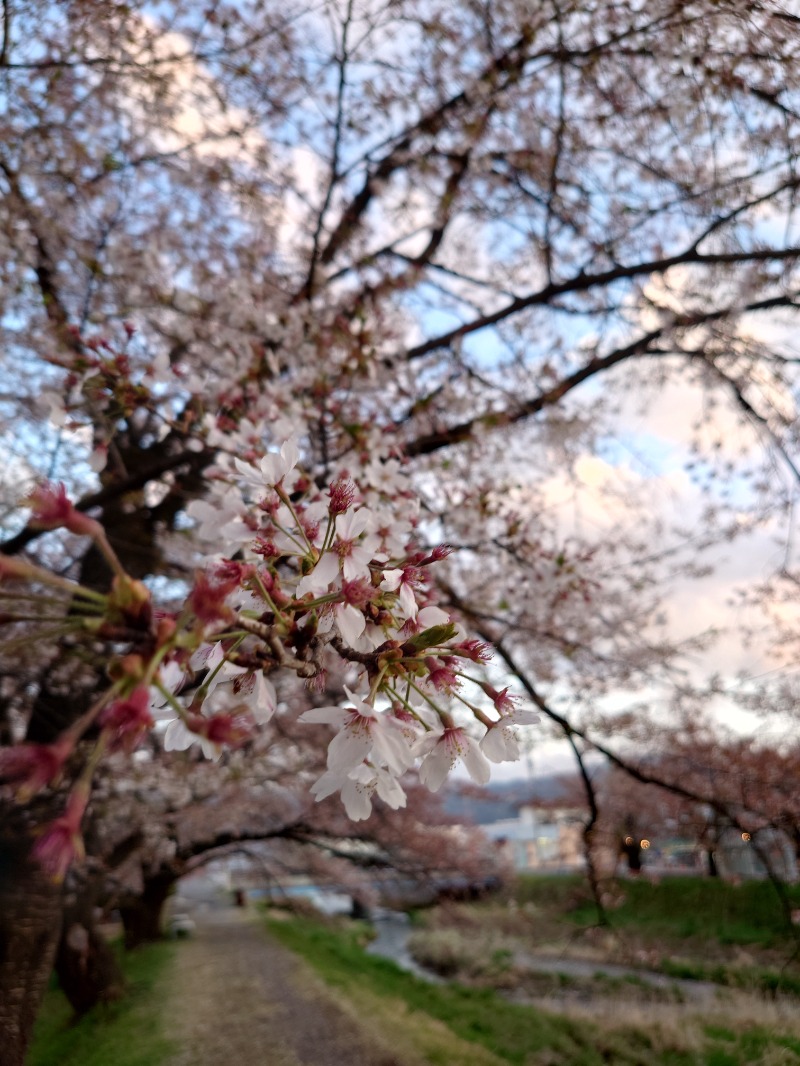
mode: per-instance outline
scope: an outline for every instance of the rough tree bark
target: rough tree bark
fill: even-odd
[[[0,804],[0,936],[0,1044],[3,1066],[23,1066],[35,1019],[52,967],[61,925],[62,890],[29,859],[31,839],[19,812]]]

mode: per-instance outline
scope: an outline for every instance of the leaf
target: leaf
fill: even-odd
[[[444,644],[455,636],[458,630],[454,623],[447,623],[431,627],[408,639],[405,644],[418,651]]]

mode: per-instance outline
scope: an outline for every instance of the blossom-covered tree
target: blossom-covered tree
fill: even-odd
[[[2,546],[4,803],[0,895],[0,1016],[12,1064],[20,1060],[57,937],[60,874],[83,852],[81,830],[97,766],[110,751],[129,756],[151,731],[170,750],[198,744],[211,759],[244,747],[283,714],[274,684],[325,687],[335,677],[348,691],[323,707],[292,703],[290,713],[335,730],[314,796],[338,793],[352,817],[404,803],[404,772],[436,790],[457,761],[480,783],[494,762],[515,758],[537,701],[591,736],[622,736],[636,716],[621,717],[613,701],[652,706],[669,690],[688,703],[725,697],[723,684],[697,676],[696,659],[710,639],[707,622],[670,629],[664,605],[672,587],[712,565],[714,547],[782,535],[771,602],[798,576],[789,529],[796,480],[796,362],[790,336],[798,296],[796,17],[781,4],[564,2],[438,3],[434,0],[336,0],[297,6],[172,0],[146,12],[125,3],[7,1],[0,30],[0,242],[5,538]],[[668,426],[678,425],[699,494],[661,474],[656,445],[628,464],[619,449],[640,449],[641,439],[619,429],[673,394]],[[567,487],[590,521],[567,521],[557,498]],[[764,686],[739,687],[757,705]]]

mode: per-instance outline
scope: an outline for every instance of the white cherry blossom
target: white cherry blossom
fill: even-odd
[[[363,613],[350,604],[343,603],[334,605],[334,614],[338,628],[343,640],[350,646],[354,646],[364,632],[366,625],[366,620]]]
[[[296,593],[299,598],[309,593],[315,597],[326,594],[331,585],[339,577],[339,560],[336,554],[332,552],[326,552],[320,557],[313,570],[298,582]]]
[[[405,618],[417,618],[418,608],[413,588],[410,582],[404,580],[405,574],[404,569],[391,569],[383,571],[383,579],[379,588],[386,591],[397,592],[400,608]]]
[[[235,490],[227,489],[223,492],[214,494],[210,500],[192,500],[186,508],[187,514],[199,523],[196,534],[201,540],[214,543],[221,551],[220,537],[222,530],[226,529],[226,535],[223,539],[229,542],[232,538],[240,544],[252,538],[252,531],[246,527],[241,518],[242,506],[241,498]],[[242,532],[241,540],[237,535]]]
[[[371,521],[371,513],[366,507],[355,511],[349,511],[336,517],[335,525],[337,537],[335,549],[341,560],[344,578],[350,582],[363,578],[369,579],[370,575],[369,565],[380,546],[380,538],[368,531]]]
[[[200,712],[205,718],[246,709],[256,723],[264,724],[271,719],[277,709],[277,695],[274,687],[261,670],[251,671],[224,660],[224,651],[219,643],[202,645],[191,658],[190,665],[194,670],[208,670],[209,678]],[[218,760],[222,752],[221,746],[188,729],[179,716],[168,720],[164,736],[164,750],[184,750],[198,742],[206,758]],[[183,671],[176,679],[175,662],[162,669],[162,684],[173,693],[184,678]],[[161,693],[162,707],[168,700]]]
[[[258,724],[264,724],[272,718],[277,708],[277,695],[273,684],[266,678],[261,670],[250,671],[231,663],[224,663],[210,683],[207,695],[203,705],[203,713],[219,713],[229,711],[235,707],[245,706]]]
[[[362,762],[345,776],[328,770],[312,785],[310,790],[318,802],[337,791],[341,793],[341,799],[348,815],[353,821],[366,820],[372,812],[372,797],[376,791],[382,800],[394,810],[406,806],[406,794],[395,777],[382,768]]]
[[[344,708],[331,706],[311,709],[300,716],[298,721],[338,726],[340,730],[329,745],[327,761],[329,770],[346,775],[374,752],[376,759],[397,774],[402,774],[413,762],[412,754],[402,731],[391,715],[385,712],[379,712],[362,697],[355,696],[346,686],[345,691],[353,706]]]
[[[450,615],[440,608],[435,606],[428,606],[421,609],[417,616],[417,623],[420,627],[421,631],[440,625],[445,625],[451,622]]]
[[[539,714],[529,709],[513,708],[487,729],[486,733],[480,742],[480,748],[487,759],[494,763],[519,760],[521,754],[519,746],[519,738],[514,726],[523,726],[533,724],[539,721]]]
[[[459,759],[463,762],[472,780],[481,785],[485,785],[490,779],[490,765],[476,741],[461,727],[449,726],[439,733],[431,732],[419,740],[413,749],[415,757],[422,757],[419,773],[421,783],[434,792],[439,790]]]
[[[222,754],[222,748],[204,737],[188,729],[179,717],[168,722],[163,741],[165,751],[180,751],[187,750],[193,743],[199,743],[204,756],[210,760],[218,761]]]
[[[261,459],[258,468],[235,457],[234,464],[242,479],[251,487],[263,491],[264,487],[273,487],[277,485],[294,470],[299,460],[299,450],[296,438],[292,437],[283,443],[279,453],[269,453]]]

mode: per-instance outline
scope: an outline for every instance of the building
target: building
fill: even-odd
[[[585,865],[583,834],[586,812],[578,808],[525,804],[519,807],[516,816],[480,826],[489,838],[502,844],[516,872],[556,872],[583,869]]]

